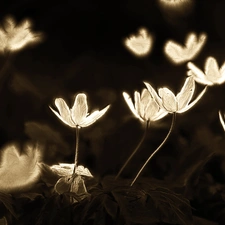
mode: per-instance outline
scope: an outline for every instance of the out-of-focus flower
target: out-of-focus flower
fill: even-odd
[[[186,78],[185,82],[180,92],[175,96],[173,92],[169,89],[165,87],[158,90],[159,96],[150,84],[145,82],[145,84],[148,89],[153,97],[161,107],[162,107],[170,113],[182,113],[188,110],[196,104],[201,98],[204,94],[206,90],[206,88],[203,89],[203,90],[194,101],[190,102],[193,96],[195,89],[195,82],[193,77],[190,77]]]
[[[39,179],[41,172],[40,162],[41,158],[40,150],[37,148],[30,145],[27,145],[23,154],[21,154],[19,149],[16,145],[12,144],[4,148],[1,153],[0,172],[0,191],[9,192],[19,191],[23,191],[30,188]]]
[[[155,100],[151,95],[149,91],[145,88],[146,89],[143,89],[141,94],[141,96],[139,92],[135,91],[134,96],[135,103],[133,103],[131,97],[125,92],[123,92],[123,96],[127,104],[134,115],[136,117],[142,121],[142,122],[147,121],[155,121],[160,119],[169,113],[163,108],[160,108],[156,101]]]
[[[0,50],[1,52],[8,51],[17,51],[29,44],[33,44],[38,42],[42,40],[43,35],[39,33],[35,33],[31,32],[30,27],[31,29],[31,22],[27,19],[22,22],[19,26],[17,25],[12,17],[9,17],[5,19],[4,24],[4,28],[0,28]]]
[[[71,176],[73,173],[74,168],[74,164],[62,163],[58,164],[60,165],[55,165],[51,166],[51,169],[55,172],[60,176]],[[93,177],[93,176],[88,169],[81,165],[80,165],[76,168],[75,173],[77,175],[88,177]]]
[[[192,63],[190,61],[187,65],[187,66],[189,70],[187,73],[188,76],[193,76],[196,82],[206,85],[212,86],[213,85],[217,84],[221,84],[225,82],[225,61],[223,64],[219,70],[219,68],[218,64],[215,58],[211,57],[208,57],[206,60],[205,65],[205,69],[204,67],[205,73]]]
[[[134,35],[134,34],[124,40],[125,47],[133,54],[136,56],[141,57],[145,56],[149,54],[152,48],[152,45],[153,39],[146,29],[144,28],[140,28],[137,35]]]
[[[185,43],[185,45],[183,46],[171,40],[167,41],[164,47],[164,51],[166,55],[171,62],[175,64],[180,64],[191,60],[195,58],[199,53],[203,47],[205,43],[207,38],[206,34],[200,34],[199,38],[196,37],[198,36],[194,33],[190,33],[187,37]]]
[[[81,93],[76,96],[73,107],[70,110],[69,108],[65,101],[61,98],[56,98],[55,100],[55,104],[59,111],[59,113],[54,110],[50,107],[50,108],[60,120],[62,120],[64,123],[73,128],[80,127],[86,127],[92,124],[106,113],[107,110],[109,109],[110,105],[107,106],[103,109],[101,111],[97,110],[92,113],[89,116],[88,113],[87,96],[83,93]]]
[[[168,7],[172,7],[176,8],[177,7],[181,7],[185,5],[186,4],[188,4],[192,2],[192,0],[158,0],[161,4],[166,6]]]

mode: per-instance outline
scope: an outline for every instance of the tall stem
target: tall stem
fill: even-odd
[[[148,163],[151,159],[160,149],[165,143],[170,135],[174,126],[176,117],[176,113],[173,113],[171,125],[169,130],[165,138],[155,151],[152,153],[143,165],[135,177],[130,186],[134,186],[133,185],[143,170]]]
[[[80,127],[78,126],[76,126],[76,138],[75,153],[74,166],[73,175],[74,175],[78,165],[78,157],[79,143],[79,133]]]
[[[133,157],[138,150],[142,144],[146,136],[148,130],[149,124],[150,126],[150,121],[148,121],[150,120],[146,121],[144,134],[143,135],[141,139],[136,147],[132,153],[128,158],[125,163],[124,163],[122,167],[118,173],[115,179],[117,179],[120,175],[129,162]]]

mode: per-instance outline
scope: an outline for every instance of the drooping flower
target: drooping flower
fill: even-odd
[[[181,64],[191,60],[195,58],[199,53],[203,47],[205,43],[207,38],[206,34],[200,34],[199,38],[196,37],[198,36],[194,33],[190,33],[187,37],[185,43],[185,45],[181,45],[171,40],[167,41],[164,47],[164,51],[166,55],[171,62],[175,64]]]
[[[187,66],[189,70],[187,73],[188,76],[193,76],[196,82],[206,85],[212,86],[213,85],[217,84],[221,84],[225,82],[225,61],[223,64],[220,69],[216,60],[214,57],[208,57],[206,60],[204,69],[205,71],[204,72],[196,66],[191,62],[188,63]]]
[[[145,82],[145,84],[151,94],[158,104],[165,109],[169,113],[182,113],[188,110],[196,104],[201,98],[204,94],[206,90],[206,88],[203,89],[203,90],[194,101],[190,102],[193,96],[195,89],[195,82],[193,77],[190,77],[186,78],[185,82],[180,92],[175,96],[173,92],[169,89],[165,87],[158,90],[158,95],[152,86],[149,83]]]
[[[16,24],[13,18],[9,17],[5,19],[4,28],[0,28],[0,51],[3,52],[6,50],[9,51],[16,51],[21,49],[27,45],[36,43],[42,40],[43,35],[39,33],[35,33],[31,32],[30,28],[31,26],[31,22],[27,19],[22,22],[21,24],[16,26]]]
[[[56,98],[55,100],[55,104],[59,112],[59,113],[51,108],[50,106],[50,108],[59,119],[69,126],[73,128],[80,127],[86,127],[92,124],[106,113],[107,110],[109,109],[110,105],[106,106],[104,109],[95,111],[89,115],[88,111],[87,98],[86,94],[82,93],[79,93],[75,98],[74,104],[73,105],[71,109],[68,106],[65,101],[61,98]]]
[[[140,28],[137,35],[132,35],[129,37],[125,39],[124,43],[126,47],[130,52],[136,56],[140,57],[148,55],[150,53],[152,46],[153,39],[146,29],[144,28]]]
[[[143,89],[141,95],[139,92],[135,91],[134,96],[135,103],[133,103],[131,97],[125,92],[123,92],[123,96],[127,104],[134,115],[136,117],[142,121],[142,122],[147,121],[154,121],[158,120],[162,118],[166,115],[168,114],[168,112],[162,108],[160,108],[158,104],[155,100],[151,95],[149,91],[145,88],[146,89]]]
[[[72,164],[65,163],[61,163],[58,165],[54,165],[50,167],[52,170],[60,176],[69,176],[73,174],[74,167],[74,163]],[[93,176],[88,169],[81,165],[80,165],[76,168],[75,173],[77,175],[88,177],[93,177]]]

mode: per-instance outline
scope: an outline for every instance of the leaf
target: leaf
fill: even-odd
[[[54,190],[55,188],[55,190],[58,194],[62,194],[66,192],[69,192],[71,187],[71,176],[65,176],[67,177],[63,177],[59,179],[55,185]]]
[[[0,192],[0,203],[2,203],[9,212],[16,218],[17,218],[17,216],[13,206],[14,202],[13,203],[12,197],[11,195],[6,193]],[[1,218],[1,213],[0,216]]]

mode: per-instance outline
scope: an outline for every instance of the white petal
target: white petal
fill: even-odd
[[[202,97],[205,93],[207,89],[207,85],[203,90],[193,102],[192,102],[184,108],[180,110],[177,111],[177,113],[182,113],[188,110],[196,104]]]
[[[221,111],[219,111],[219,116],[220,122],[225,132],[225,124]]]
[[[169,42],[168,40],[164,47],[164,52],[168,58],[171,62],[176,64],[180,64],[188,60],[185,58],[183,52],[184,54],[184,47],[177,43],[171,40]]]
[[[181,109],[186,107],[188,105],[192,98],[195,90],[195,82],[193,78],[194,77],[190,77],[186,78],[185,82],[180,92],[178,93],[176,99],[177,97],[178,106],[178,110],[182,110]]]
[[[69,122],[69,120],[65,120],[64,118],[59,115],[59,113],[54,110],[49,106],[49,107],[56,116],[63,122],[69,126],[75,128],[76,126],[73,122]]]
[[[219,71],[219,67],[217,62],[215,58],[211,57],[208,57],[205,63],[205,69],[206,79],[214,83],[215,85],[221,77],[221,75]]]
[[[192,70],[189,70],[187,73],[188,76],[193,76],[194,80],[198,83],[205,85],[209,85],[210,86],[214,85],[214,83],[210,81],[207,80],[205,76],[202,78],[196,77]]]
[[[158,95],[154,89],[149,83],[145,82],[144,83],[146,86],[148,90],[152,96],[153,98],[158,104],[161,108],[163,107],[162,104],[162,100]]]
[[[134,105],[132,101],[130,95],[125,92],[123,92],[123,96],[127,104],[131,111],[134,115],[136,118],[137,116],[137,118],[142,120],[134,107]]]
[[[136,91],[134,93],[134,99],[135,103],[134,106],[135,104],[135,109],[138,115],[141,116],[141,108],[140,110],[141,107],[140,106],[141,102],[140,97],[140,93]]]
[[[216,83],[221,84],[225,82],[225,62],[224,62],[220,69],[220,72],[221,78],[217,80],[219,81]]]
[[[93,176],[88,169],[81,165],[79,165],[76,170],[75,173],[78,175],[80,175],[88,177],[93,177]]]
[[[85,94],[81,93],[76,96],[73,107],[72,106],[71,112],[72,118],[76,125],[78,125],[82,124],[85,120],[88,112],[87,97]]]
[[[168,114],[168,113],[169,112],[164,109],[160,109],[158,113],[156,114],[154,114],[156,115],[151,118],[152,121],[156,121],[164,117]]]
[[[87,117],[86,118],[83,122],[83,123],[80,124],[81,127],[86,127],[92,124],[106,113],[107,110],[109,109],[110,105],[109,105],[100,111],[96,110],[98,111],[95,111],[92,113]]]
[[[177,101],[175,96],[173,92],[167,88],[160,88],[159,91],[159,95],[162,99],[162,103],[164,108],[169,112],[172,113],[172,112],[176,112],[177,110]]]

